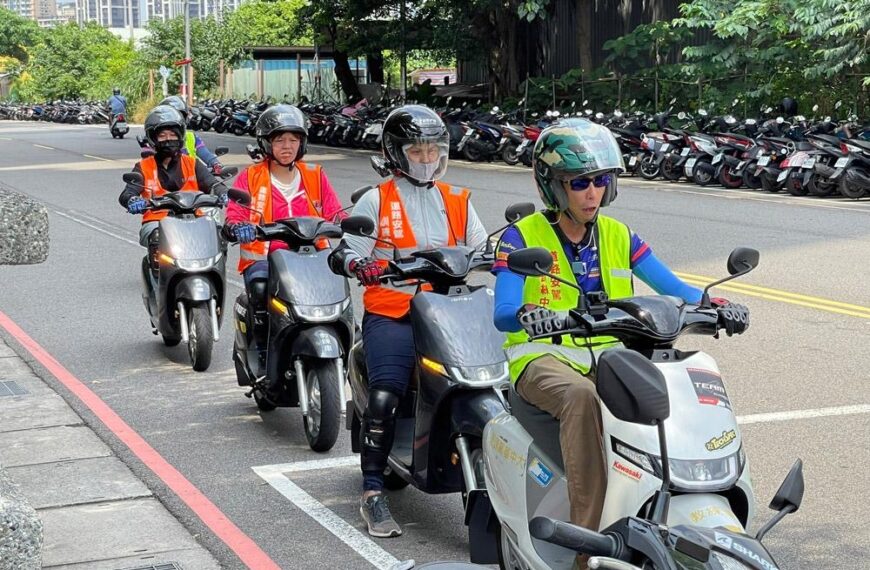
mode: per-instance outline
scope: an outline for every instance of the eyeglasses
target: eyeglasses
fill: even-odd
[[[571,190],[576,191],[585,191],[592,184],[597,187],[607,186],[611,182],[612,176],[609,174],[603,174],[593,177],[595,178],[576,178],[569,181]]]

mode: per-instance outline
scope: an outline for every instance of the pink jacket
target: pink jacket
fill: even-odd
[[[286,197],[272,184],[272,205],[273,221],[292,217],[309,215],[308,199],[302,194],[295,197],[289,207]],[[322,209],[324,219],[333,220],[337,215],[339,219],[344,219],[348,214],[342,211],[342,205],[328,179],[325,170],[321,170],[321,187]],[[251,222],[251,212],[233,201],[229,201],[226,214],[226,224]],[[247,169],[238,175],[233,185],[236,189],[249,192],[248,175]],[[276,249],[288,249],[285,243],[273,240],[270,244],[270,252]],[[304,189],[304,183],[301,187]]]

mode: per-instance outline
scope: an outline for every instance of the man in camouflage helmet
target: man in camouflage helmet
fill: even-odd
[[[692,303],[699,303],[703,292],[682,282],[654,256],[649,246],[626,225],[599,212],[617,197],[617,175],[625,170],[617,142],[608,129],[583,119],[568,119],[543,130],[533,150],[534,178],[545,210],[525,217],[503,233],[493,270],[496,280],[494,321],[497,328],[508,333],[506,345],[512,383],[522,398],[560,420],[560,439],[571,506],[571,523],[598,531],[604,500],[608,470],[605,458],[600,409],[590,371],[590,349],[586,342],[565,335],[557,342],[531,342],[521,323],[536,319],[540,322],[564,318],[557,313],[578,307],[578,291],[550,278],[524,277],[509,270],[506,260],[509,253],[525,247],[545,247],[555,259],[551,272],[572,283],[585,293],[604,292],[611,299],[634,295],[632,279],[634,274],[660,294],[678,296]],[[614,339],[591,339],[595,351],[614,346]],[[740,333],[748,326],[748,319],[741,325],[732,324],[729,334]],[[714,303],[725,305],[726,300],[714,299]]]

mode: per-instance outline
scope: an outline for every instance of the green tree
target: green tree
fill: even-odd
[[[868,57],[870,50],[870,0],[852,0],[848,2],[837,0],[807,0],[796,5],[791,31],[801,34],[810,45],[819,46],[813,53],[815,60],[807,69],[807,75],[811,77],[832,77],[845,71],[863,72],[868,75],[864,80],[864,85],[870,85],[870,69]]]
[[[28,48],[34,45],[39,37],[39,29],[35,22],[24,18],[6,8],[0,7],[0,56],[10,56],[26,64],[28,57]]]
[[[227,42],[229,59],[234,62],[244,57],[243,47],[307,45],[311,44],[313,35],[310,29],[300,22],[298,12],[307,5],[307,0],[282,0],[278,1],[260,0],[253,0],[243,4],[226,18],[224,31],[229,41]]]

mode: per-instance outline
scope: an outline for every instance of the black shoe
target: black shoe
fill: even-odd
[[[360,500],[360,513],[363,519],[367,523],[369,535],[376,537],[383,538],[396,537],[402,535],[402,530],[393,518],[388,507],[386,497],[382,494],[376,494]]]

